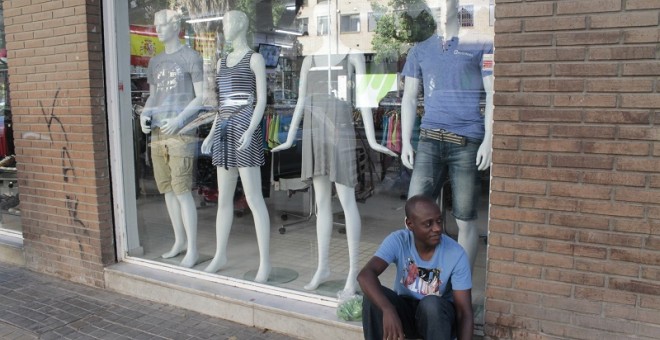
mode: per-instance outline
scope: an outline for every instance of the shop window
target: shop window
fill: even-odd
[[[356,32],[360,32],[360,15],[358,14],[351,14],[349,15],[342,15],[340,20],[341,32],[343,33]]]
[[[372,32],[376,30],[377,25],[378,21],[382,15],[373,12],[369,12],[371,13],[368,13],[368,32]]]

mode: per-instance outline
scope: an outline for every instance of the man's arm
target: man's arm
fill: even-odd
[[[381,291],[381,284],[378,277],[383,273],[389,264],[377,256],[373,256],[370,260],[360,272],[357,279],[363,292],[368,299],[382,311],[383,315],[383,335],[384,339],[403,340],[405,338],[401,322],[397,312],[395,308]]]
[[[471,289],[465,290],[453,290],[453,297],[456,311],[457,321],[457,331],[458,339],[461,340],[467,339],[469,340],[473,338],[473,333],[474,325],[472,305]]]

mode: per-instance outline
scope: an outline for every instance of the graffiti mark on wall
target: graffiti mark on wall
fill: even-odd
[[[62,180],[64,183],[65,205],[72,223],[78,225],[83,228],[83,233],[87,235],[86,224],[79,218],[78,207],[80,202],[76,194],[72,193],[68,185],[75,183],[77,178],[75,170],[74,162],[69,151],[71,147],[68,136],[61,119],[55,113],[56,104],[61,90],[58,89],[55,94],[50,107],[46,108],[41,100],[39,102],[42,114],[47,125],[51,145],[56,143],[55,133],[61,134],[64,140],[60,148],[60,160],[62,175]],[[79,238],[78,243],[81,253],[83,249]]]

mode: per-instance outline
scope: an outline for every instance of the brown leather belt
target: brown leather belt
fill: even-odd
[[[466,137],[458,135],[442,129],[437,130],[425,129],[422,128],[420,131],[420,135],[423,137],[435,140],[448,142],[465,146],[467,143]]]

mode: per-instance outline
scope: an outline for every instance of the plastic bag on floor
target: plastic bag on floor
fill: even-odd
[[[338,295],[339,301],[336,314],[340,319],[347,321],[360,321],[362,318],[362,302],[363,296],[355,294],[345,296],[341,291]]]

